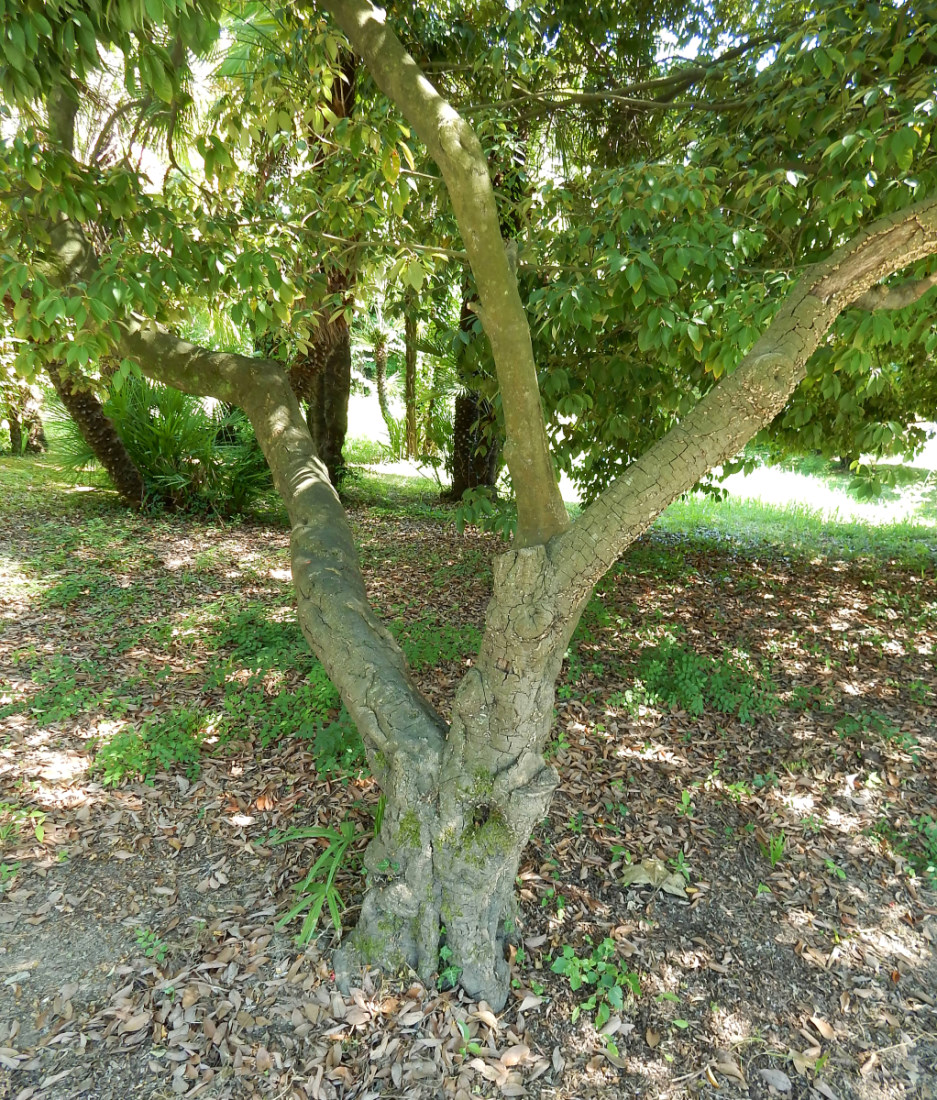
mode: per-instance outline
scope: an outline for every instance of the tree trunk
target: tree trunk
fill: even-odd
[[[431,378],[431,391],[425,407],[423,421],[423,454],[434,455],[438,452],[437,442],[433,434],[433,418],[437,401],[437,390],[439,383],[439,361],[434,356]]]
[[[377,392],[381,414],[385,424],[389,424],[391,417],[388,401],[386,372],[387,368],[387,336],[383,333],[378,333],[375,338],[373,352],[375,364],[375,376]]]
[[[6,396],[3,402],[9,427],[12,455],[19,456],[44,452],[47,448],[47,442],[41,418],[41,405],[37,393],[28,384],[11,381],[5,390]]]
[[[26,423],[27,430],[26,453],[36,454],[46,452],[48,445],[39,409],[28,407]]]
[[[452,484],[446,496],[455,501],[461,500],[463,493],[469,489],[483,487],[494,488],[498,477],[500,462],[500,442],[497,436],[497,425],[494,410],[490,402],[477,392],[466,390],[456,395],[453,428],[452,473]]]
[[[78,389],[73,379],[68,376],[58,364],[48,364],[47,369],[57,394],[121,497],[134,508],[140,508],[145,501],[146,491],[143,477],[125,447],[117,431],[92,392]]]
[[[452,722],[438,758],[424,761],[421,790],[407,773],[386,777],[382,787],[386,800],[383,828],[364,856],[370,883],[357,925],[339,960],[340,973],[350,972],[360,961],[406,963],[428,980],[439,969],[438,952],[443,931],[465,991],[501,1009],[510,988],[504,949],[515,913],[514,886],[521,855],[533,829],[547,811],[558,777],[542,756],[553,725],[554,685],[585,600],[572,601],[552,586],[552,568],[545,546],[509,552],[495,561],[493,593],[488,608],[484,642],[474,666],[463,679],[454,701]]]
[[[351,355],[349,326],[343,313],[336,318],[321,322],[307,351],[296,358],[289,372],[290,382],[297,399],[307,405],[307,423],[319,456],[326,466],[333,484],[339,485],[344,473],[343,449],[348,425],[348,406],[351,384]],[[349,271],[335,271],[329,277],[329,291],[334,294],[345,293],[347,302],[351,300],[351,289],[354,284],[354,275]]]
[[[407,311],[405,318],[405,427],[407,458],[416,458],[419,448],[416,401],[417,347],[416,349],[417,322],[411,306]]]
[[[336,968],[343,975],[359,956],[389,967],[405,961],[427,979],[436,971],[442,925],[466,991],[502,1007],[509,993],[508,970],[501,948],[513,907],[513,883],[523,846],[548,805],[557,777],[542,757],[552,722],[555,682],[568,641],[594,584],[669,503],[740,448],[774,417],[806,374],[806,364],[839,314],[899,270],[937,253],[937,199],[926,200],[865,226],[855,239],[803,273],[751,350],[708,394],[569,525],[553,478],[527,325],[503,248],[483,150],[469,127],[430,85],[369,0],[326,0],[326,5],[367,61],[377,84],[400,106],[441,166],[480,290],[483,321],[492,343],[507,427],[507,460],[518,495],[520,519],[515,549],[496,560],[482,650],[456,692],[448,728],[413,685],[402,652],[369,605],[350,526],[314,448],[298,403],[280,368],[274,362],[200,349],[151,325],[125,328],[120,350],[153,376],[183,390],[239,403],[249,416],[290,516],[292,571],[300,626],[359,728],[375,778],[387,797],[383,828],[366,853],[369,881],[358,926]],[[89,253],[79,226],[62,218],[49,232],[64,269]]]
[[[7,415],[12,455],[17,457],[21,456],[25,453],[23,439],[23,433],[19,410],[15,408],[12,401],[7,402]]]
[[[348,406],[351,384],[351,360],[350,335],[347,324],[342,323],[339,331],[332,333],[328,343],[316,344],[296,361],[290,371],[290,379],[298,398],[307,404],[307,424],[318,454],[327,468],[333,485],[340,485],[345,469],[343,449],[348,427]]]

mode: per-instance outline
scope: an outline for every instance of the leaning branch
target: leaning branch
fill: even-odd
[[[444,726],[411,680],[403,653],[369,605],[350,526],[323,463],[319,460],[304,417],[284,370],[271,360],[214,352],[190,343],[149,323],[124,324],[116,351],[137,363],[147,376],[190,394],[237,404],[248,415],[291,521],[291,559],[298,618],[304,635],[342,697],[366,745],[375,774],[383,781],[391,768],[426,773],[428,786],[444,740]],[[50,234],[61,282],[77,294],[97,267],[97,259],[77,223],[61,221]]]
[[[570,530],[552,541],[548,550],[556,568],[557,586],[575,599],[590,587],[677,496],[691,488],[705,473],[739,452],[752,436],[774,418],[805,374],[806,363],[837,317],[847,307],[861,302],[876,284],[909,265],[937,253],[937,200],[928,200],[876,222],[825,261],[810,268],[790,292],[770,325],[732,374],[723,379],[674,428],[635,462],[584,512]]]
[[[547,439],[528,322],[500,231],[498,213],[485,155],[473,129],[434,88],[385,22],[384,14],[367,0],[326,0],[326,4],[354,49],[362,56],[377,85],[402,112],[425,144],[443,176],[466,247],[479,292],[481,321],[490,340],[502,398],[506,435],[505,457],[512,477],[518,508],[518,546],[542,543],[567,527],[568,521],[554,473]]]

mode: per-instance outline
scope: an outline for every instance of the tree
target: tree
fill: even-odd
[[[778,296],[762,295],[758,325],[746,341],[729,325],[719,350],[720,376],[681,404],[660,435],[571,524],[558,491],[541,400],[534,346],[511,250],[506,248],[484,147],[471,126],[431,84],[371,0],[330,0],[324,5],[375,82],[416,132],[444,179],[479,294],[476,309],[491,347],[504,419],[504,454],[516,495],[518,522],[513,546],[496,560],[485,632],[478,656],[456,691],[448,724],[423,698],[410,678],[403,655],[369,605],[349,526],[284,369],[273,360],[206,351],[114,305],[100,311],[112,345],[149,375],[184,390],[240,405],[249,416],[290,516],[292,568],[300,625],[353,717],[386,800],[382,828],[364,857],[369,877],[358,925],[339,959],[339,972],[361,959],[388,965],[405,962],[427,978],[435,972],[443,926],[465,990],[500,1007],[508,994],[508,971],[503,952],[519,858],[534,826],[547,810],[558,776],[543,757],[553,721],[554,686],[570,638],[595,583],[673,499],[731,456],[781,411],[843,312],[920,300],[933,283],[921,264],[937,252],[937,201],[924,186],[872,195],[840,232],[816,241],[814,263],[777,280]],[[98,255],[75,212],[66,207],[28,244],[36,259],[7,273],[1,289],[15,298],[22,330],[45,336],[48,318],[80,297],[101,304],[115,268],[113,255]],[[670,284],[612,242],[621,262],[606,263],[609,286],[640,290],[630,266],[644,267],[659,322]],[[932,49],[933,29],[888,8],[894,34],[920,48],[911,69]],[[813,27],[801,32],[799,52],[825,68],[828,40]],[[38,152],[26,144],[11,160],[30,189],[44,195],[27,176]],[[915,143],[929,149],[932,116],[922,111]],[[730,218],[709,217],[734,247]],[[912,98],[928,92],[914,76],[903,84]],[[772,38],[762,60],[785,53]],[[42,281],[37,293],[24,294],[28,277]],[[890,277],[910,267],[912,277],[894,285]],[[56,169],[73,179],[77,170],[71,162]],[[934,167],[922,153],[920,180]],[[697,295],[703,279],[694,274],[689,293]],[[726,311],[733,295],[720,290]],[[60,332],[48,336],[53,354]]]

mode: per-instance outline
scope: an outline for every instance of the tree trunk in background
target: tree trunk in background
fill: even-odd
[[[375,376],[378,400],[383,420],[388,425],[391,418],[387,394],[387,336],[383,333],[378,333],[375,338],[373,352],[375,364]]]
[[[416,386],[417,352],[416,346],[417,330],[417,321],[410,303],[405,316],[405,403],[406,449],[408,458],[416,458],[419,448],[416,401]]]
[[[132,506],[139,509],[144,502],[146,493],[143,477],[125,447],[113,424],[106,415],[101,404],[92,392],[77,389],[74,380],[68,377],[58,364],[50,364],[47,369],[57,394],[121,497]]]
[[[463,347],[457,366],[464,390],[455,397],[451,466],[452,484],[444,498],[459,502],[465,490],[477,488],[494,488],[500,470],[502,441],[494,410],[490,402],[474,389],[470,371],[465,368],[463,361],[466,351]],[[474,333],[475,317],[467,287],[463,287],[463,296],[460,318],[460,330],[470,334]]]
[[[424,453],[428,455],[434,455],[438,453],[437,441],[433,436],[433,416],[437,401],[437,388],[439,384],[439,364],[438,359],[434,358],[431,379],[431,392],[424,413],[423,444]]]
[[[452,485],[446,497],[458,502],[466,490],[481,487],[494,488],[500,468],[500,441],[495,413],[490,402],[476,391],[465,390],[456,395],[453,426]]]
[[[11,448],[11,453],[15,456],[22,456],[24,452],[22,428],[19,411],[15,409],[12,402],[8,402],[6,411],[9,429]]]
[[[344,473],[343,448],[348,426],[348,403],[351,385],[351,356],[349,328],[343,317],[322,326],[313,345],[295,360],[289,372],[290,382],[296,396],[306,407],[306,420],[318,454],[326,466],[333,485],[339,485]]]

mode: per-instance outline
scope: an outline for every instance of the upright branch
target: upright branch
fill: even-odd
[[[352,45],[364,59],[378,87],[396,104],[421,138],[442,173],[465,244],[479,292],[479,316],[490,341],[501,393],[506,435],[504,453],[516,495],[518,514],[517,546],[545,543],[569,525],[554,473],[546,431],[528,322],[499,226],[498,213],[485,155],[472,128],[432,85],[385,22],[384,13],[366,0],[325,0],[330,11]]]

